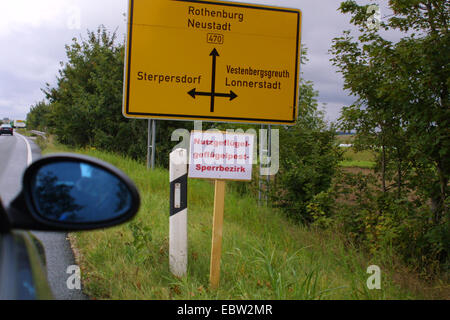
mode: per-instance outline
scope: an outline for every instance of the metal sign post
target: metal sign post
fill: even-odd
[[[151,169],[153,170],[155,166],[155,155],[156,141],[155,143],[156,137],[156,120],[150,119],[148,121],[148,136],[147,157],[147,169]]]
[[[156,143],[156,120],[151,119],[152,125],[152,142],[151,159],[151,166],[152,170],[154,169],[155,165],[155,161]]]
[[[264,152],[265,140],[266,137],[264,131],[264,125],[261,125],[261,129],[259,131],[260,134],[259,139],[260,143],[259,148],[259,160],[258,181],[258,205],[261,206],[262,200],[262,173],[261,175],[262,170],[263,160],[262,162]]]
[[[259,162],[259,166],[258,203],[261,207],[263,200],[264,200],[267,206],[268,203],[270,178],[270,172],[268,169],[271,165],[271,152],[272,144],[271,125],[268,125],[266,130],[264,125],[261,125],[260,134],[260,143]],[[263,172],[265,172],[266,178],[266,185],[264,189],[263,182]]]
[[[267,157],[268,159],[267,164],[269,168],[272,164],[272,156],[271,152],[272,148],[272,141],[271,126],[269,123],[268,128],[268,133],[267,152]],[[267,181],[266,179],[266,204],[267,206],[269,201],[270,183],[270,174],[267,174],[266,177]]]

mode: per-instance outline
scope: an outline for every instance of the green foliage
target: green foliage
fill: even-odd
[[[152,239],[151,234],[151,229],[147,226],[142,226],[142,225],[138,223],[133,221],[133,222],[129,223],[128,226],[131,231],[133,240],[131,244],[130,245],[134,248],[138,250],[142,250],[147,244],[151,242]]]
[[[425,271],[429,276],[448,271],[449,263],[450,234],[448,219],[436,225],[433,220],[433,213],[426,202],[417,198],[413,201],[407,198],[398,198],[395,193],[384,193],[379,187],[379,180],[374,174],[350,173],[341,172],[330,189],[325,193],[320,194],[313,198],[308,207],[314,219],[314,225],[322,228],[337,227],[347,234],[350,240],[361,245],[369,250],[374,255],[388,251],[395,251],[409,265],[414,267],[417,271]]]
[[[316,93],[313,89],[311,83],[302,83],[301,88],[299,119],[295,126],[280,129],[280,168],[273,185],[271,197],[274,205],[282,208],[291,217],[304,223],[309,223],[313,221],[313,217],[307,207],[309,202],[318,194],[327,190],[330,186],[342,155],[335,142],[335,130],[328,127],[324,121],[322,112],[317,110]]]
[[[328,191],[323,191],[315,195],[308,203],[306,207],[308,213],[311,217],[313,221],[313,225],[323,229],[327,229],[331,227],[334,223],[333,217],[331,217],[329,213],[331,212],[334,205],[334,197],[330,194],[330,190],[326,190]]]
[[[391,245],[400,251],[407,260],[412,257],[425,263],[419,264],[432,266],[436,261],[445,265],[448,261],[448,242],[447,237],[449,214],[448,185],[450,174],[450,137],[448,133],[450,117],[449,92],[449,37],[447,24],[450,19],[449,2],[416,0],[412,1],[394,0],[388,2],[394,14],[380,24],[384,30],[396,29],[410,32],[396,43],[387,40],[376,30],[369,30],[366,25],[369,14],[366,6],[360,6],[354,1],[346,1],[341,4],[340,11],[352,14],[351,23],[358,27],[360,34],[356,40],[349,31],[344,31],[343,36],[333,40],[332,60],[344,77],[344,87],[358,98],[351,106],[344,107],[340,123],[345,130],[357,129],[354,144],[356,150],[372,150],[376,155],[377,164],[374,168],[380,178],[375,180],[371,188],[367,187],[363,190],[368,203],[357,203],[345,225],[354,226],[354,216],[361,217],[359,225],[351,231],[359,235],[372,250],[377,250],[384,245]],[[361,182],[366,178],[358,177]]]
[[[50,106],[43,101],[37,103],[29,109],[30,111],[27,115],[27,129],[33,129],[42,131],[46,131],[52,124],[50,116]]]

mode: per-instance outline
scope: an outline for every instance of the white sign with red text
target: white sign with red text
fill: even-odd
[[[195,131],[191,132],[190,147],[189,171],[188,176],[191,178],[199,178],[227,180],[251,180],[252,171],[254,140],[254,135],[250,134],[231,132],[209,131]]]

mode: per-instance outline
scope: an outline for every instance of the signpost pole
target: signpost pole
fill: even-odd
[[[258,131],[260,132],[259,139],[259,161],[258,180],[258,205],[261,206],[262,198],[262,178],[261,174],[262,168],[263,148],[263,130],[264,126],[265,125],[261,124],[261,129]]]
[[[151,166],[152,170],[154,169],[155,165],[155,161],[156,143],[156,120],[152,119],[151,122],[152,122],[151,127],[152,125],[152,133],[151,152]]]
[[[261,125],[259,141],[259,177],[258,175],[259,182],[258,201],[258,205],[261,206],[264,200],[267,205],[268,195],[267,196],[268,189],[269,175],[266,175],[266,187],[263,186],[263,172],[267,172],[267,168],[270,162],[271,135],[271,130],[270,132],[271,127],[269,124],[266,130],[265,125]]]
[[[148,121],[148,136],[147,157],[147,169],[151,169],[153,170],[155,166],[155,148],[156,142],[155,144],[156,136],[156,120],[150,119]]]
[[[217,289],[219,284],[220,276],[221,246],[222,248],[223,218],[224,208],[225,192],[225,188],[226,184],[224,180],[215,180],[215,187],[214,210],[213,222],[212,237],[211,257],[210,268],[210,285],[212,289]]]
[[[147,154],[147,162],[146,160],[147,165],[147,169],[150,169],[151,165],[150,156],[151,158],[151,150],[150,152],[151,144],[151,121],[153,121],[149,119],[148,122],[148,131]]]
[[[269,123],[268,128],[268,136],[267,149],[267,153],[268,160],[267,162],[269,168],[271,165],[272,160],[271,155],[271,145],[272,143],[271,126]],[[268,205],[269,194],[270,188],[270,176],[269,172],[266,173],[268,173],[266,177],[267,178],[266,182],[266,195],[265,199],[266,201],[266,205]]]

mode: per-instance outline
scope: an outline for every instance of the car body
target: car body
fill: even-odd
[[[0,263],[0,299],[5,300],[48,300],[55,299],[48,283],[46,272],[45,258],[42,243],[30,232],[16,230],[10,233],[0,233],[0,250],[1,254]]]
[[[8,134],[13,135],[13,127],[12,129],[11,125],[7,124],[2,124],[0,127],[0,135],[3,134]]]
[[[41,158],[30,165],[23,174],[22,190],[6,209],[0,200],[0,300],[30,300],[41,299],[48,300],[54,298],[47,279],[45,252],[41,242],[29,231],[58,231],[63,232],[89,230],[104,228],[120,224],[133,218],[139,209],[140,203],[139,193],[133,182],[121,171],[109,164],[94,158],[73,154],[58,154]],[[92,194],[92,189],[97,191],[96,203],[85,195]]]

